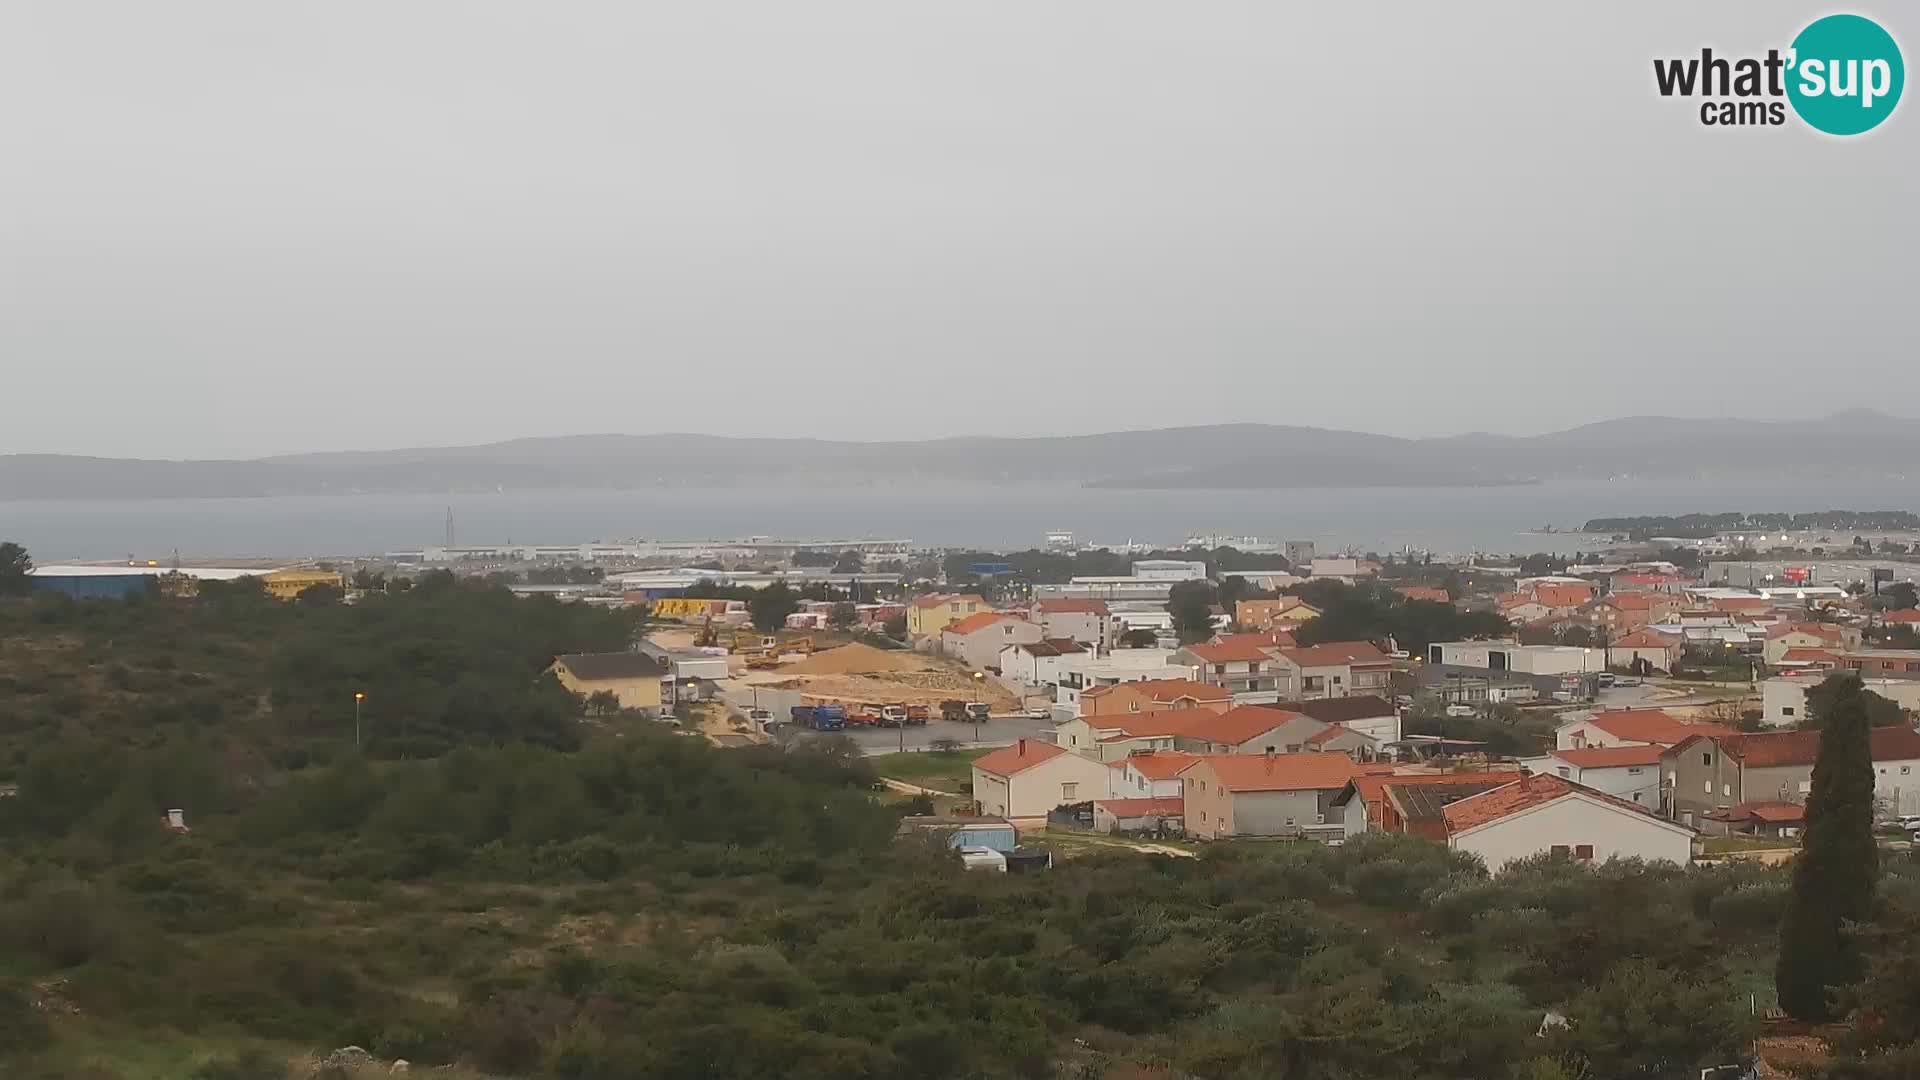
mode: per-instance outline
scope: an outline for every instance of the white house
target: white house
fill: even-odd
[[[1196,755],[1178,751],[1150,751],[1132,754],[1120,760],[1106,762],[1110,772],[1107,798],[1146,798],[1179,797],[1183,790],[1179,772],[1198,759]]]
[[[1658,745],[1627,746],[1558,750],[1541,757],[1524,760],[1522,764],[1533,772],[1551,774],[1652,809],[1660,807],[1660,760],[1666,748]]]
[[[1801,676],[1777,676],[1762,681],[1763,724],[1774,727],[1799,726],[1806,718],[1806,690],[1820,682],[1820,678]],[[1862,680],[1865,688],[1909,711],[1920,711],[1920,679],[1884,678],[1867,678]]]
[[[1017,687],[1053,686],[1059,682],[1060,663],[1065,656],[1086,654],[1087,649],[1072,639],[1047,639],[1036,642],[1007,644],[1000,649],[997,664],[1002,680]]]
[[[998,612],[980,612],[949,624],[940,631],[941,653],[946,656],[961,661],[975,671],[990,669],[998,664],[1000,651],[1006,645],[1042,641],[1042,627],[1015,614]]]
[[[1652,746],[1671,746],[1699,734],[1726,735],[1734,732],[1725,726],[1711,723],[1690,723],[1658,709],[1607,709],[1560,725],[1555,730],[1555,744],[1557,751],[1597,747]]]
[[[1104,656],[1097,656],[1090,652],[1063,656],[1057,665],[1059,677],[1055,685],[1055,703],[1079,709],[1081,694],[1091,689],[1133,682],[1191,678],[1193,669],[1172,663],[1173,649],[1121,649]]]
[[[1608,667],[1632,670],[1638,661],[1645,661],[1654,671],[1670,672],[1682,653],[1682,638],[1677,635],[1670,636],[1651,629],[1644,628],[1609,642],[1605,650]]]
[[[1068,639],[1102,652],[1112,647],[1112,618],[1108,605],[1102,600],[1087,598],[1055,598],[1039,600],[1034,606],[1031,617],[1041,625],[1045,640]]]
[[[1683,865],[1690,863],[1694,829],[1664,819],[1636,804],[1551,774],[1535,774],[1444,806],[1448,847],[1478,855],[1494,873],[1517,860],[1544,853],[1562,854],[1573,859],[1596,862],[1616,858],[1632,858]]]
[[[1104,764],[1048,743],[1022,739],[1012,746],[1004,747],[975,760],[972,767],[973,793],[983,814],[1012,818],[1040,818],[1061,804],[1081,802],[1106,797],[1110,771]]]

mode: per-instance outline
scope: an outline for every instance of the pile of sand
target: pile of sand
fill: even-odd
[[[909,652],[891,652],[860,643],[854,643],[816,653],[797,663],[782,665],[781,674],[837,675],[890,673],[922,670],[926,666],[922,659]]]

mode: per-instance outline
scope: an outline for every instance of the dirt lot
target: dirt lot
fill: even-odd
[[[949,699],[986,701],[995,711],[1018,709],[1019,701],[994,679],[976,680],[964,666],[920,653],[881,650],[855,643],[782,664],[778,669],[746,672],[738,678],[742,685],[796,692],[813,697],[849,702],[924,704],[935,707]]]

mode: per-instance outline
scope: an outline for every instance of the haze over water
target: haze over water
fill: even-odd
[[[757,535],[786,539],[909,538],[924,546],[972,546],[1006,549],[1041,545],[1048,530],[1071,529],[1080,542],[1176,544],[1197,533],[1315,540],[1324,551],[1348,546],[1385,553],[1409,546],[1439,553],[1569,551],[1594,548],[1594,539],[1525,532],[1546,525],[1568,530],[1598,516],[1703,512],[1910,509],[1920,505],[1920,487],[1897,489],[1869,483],[1793,492],[1756,479],[1732,487],[1638,481],[1481,488],[1134,491],[1040,488],[755,490],[738,488],[438,495],[293,496],[220,499],[32,501],[0,502],[0,536],[24,543],[40,563],[77,559],[162,558],[177,548],[183,557],[368,555],[440,544],[448,506],[453,507],[458,543],[571,543],[628,539],[731,539]]]

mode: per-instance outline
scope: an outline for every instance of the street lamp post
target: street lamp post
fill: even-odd
[[[364,692],[356,691],[353,696],[354,704],[354,743],[357,751],[361,746],[362,741],[361,734],[362,729],[361,722],[361,716],[362,704],[366,696]]]
[[[979,723],[979,716],[977,711],[969,708],[968,712],[973,723],[973,741],[976,745],[980,742]],[[975,683],[975,692],[976,704],[980,698],[984,680],[984,672],[974,671],[973,676]]]

